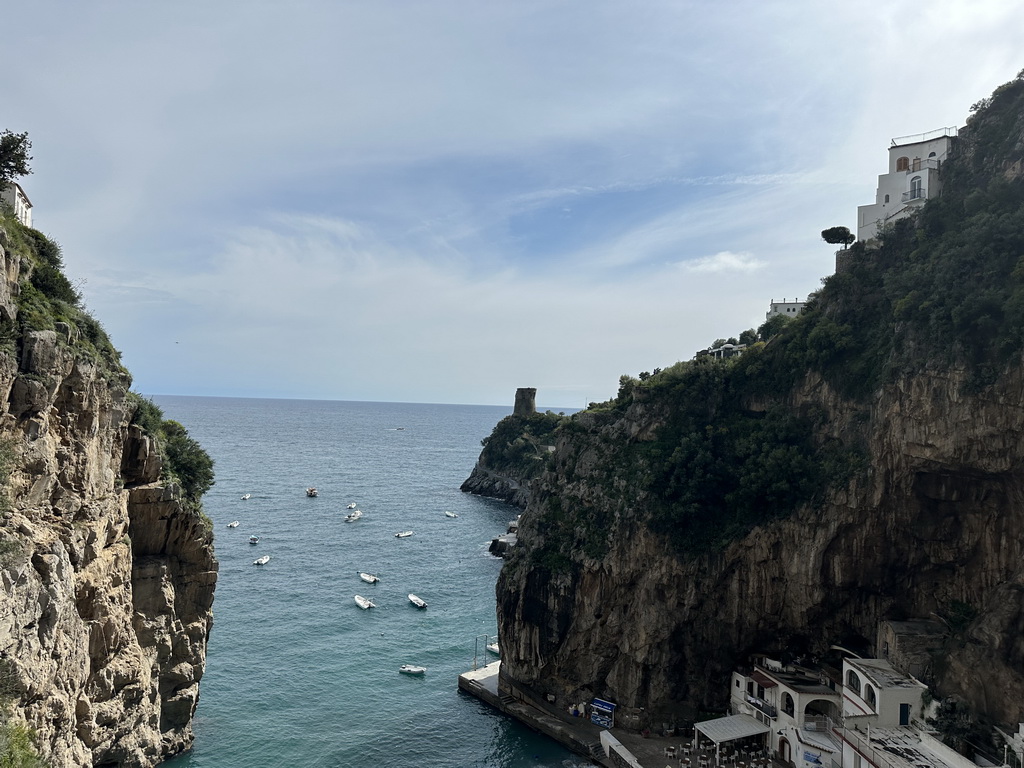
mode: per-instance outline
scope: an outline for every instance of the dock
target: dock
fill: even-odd
[[[630,768],[677,768],[681,763],[672,755],[681,753],[681,739],[657,736],[647,737],[618,728],[608,729],[598,726],[585,717],[574,716],[568,712],[539,701],[518,698],[503,692],[499,689],[500,660],[459,675],[458,683],[459,690],[475,697],[506,715],[515,718],[532,729],[553,739],[574,752],[585,757],[595,764],[611,768],[626,766]]]

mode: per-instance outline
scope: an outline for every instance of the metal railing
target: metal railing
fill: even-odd
[[[926,191],[922,188],[915,187],[909,191],[902,194],[901,198],[901,202],[907,202],[912,200],[925,199],[926,197]]]
[[[929,132],[893,138],[890,146],[901,146],[905,144],[911,144],[918,143],[945,136],[956,137],[959,129],[955,126],[937,129]]]

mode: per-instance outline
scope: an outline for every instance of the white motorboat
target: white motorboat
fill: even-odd
[[[379,577],[373,574],[365,572],[359,572],[359,576],[363,581],[371,584],[379,582]]]
[[[413,536],[413,531],[402,531],[404,532],[399,532],[394,535],[397,538],[404,538]]]
[[[418,608],[421,609],[425,609],[428,605],[426,601],[419,597],[414,594],[410,593],[407,598]]]
[[[367,609],[371,608],[376,607],[374,603],[368,599],[360,595],[355,595],[354,600],[358,606],[362,609]]]
[[[247,500],[251,497],[251,493],[246,493],[239,498],[242,500]]]
[[[363,512],[357,509],[346,515],[345,522],[351,523],[356,521],[363,516]]]
[[[407,664],[403,664],[399,669],[399,672],[404,674],[420,676],[425,674],[427,668],[420,666]]]
[[[249,537],[249,543],[252,545],[258,544],[261,539],[261,537],[256,535],[253,535]]]
[[[307,497],[318,497],[318,492],[315,487],[308,487],[306,490]]]
[[[496,655],[500,656],[500,650],[499,646],[497,642],[495,642],[486,644],[486,649],[490,652]]]
[[[265,555],[253,561],[253,564],[261,566],[266,564],[271,559],[270,555]]]
[[[446,510],[444,513],[446,517],[453,518],[457,518],[459,514],[449,511]]]
[[[240,524],[238,520],[234,520],[226,525],[227,528],[235,528],[239,526]]]
[[[356,509],[357,505],[353,502],[354,503],[349,503],[346,508],[351,510],[352,509]]]

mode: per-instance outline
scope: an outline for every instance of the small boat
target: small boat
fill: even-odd
[[[255,535],[253,535],[249,537],[249,543],[252,545],[258,544],[261,538],[262,537]]]
[[[349,509],[356,509],[357,505],[353,502],[354,503],[349,503],[346,508]]]
[[[425,609],[428,605],[426,601],[419,597],[414,594],[410,593],[407,598],[418,608],[421,609]]]
[[[413,535],[413,531],[402,531],[404,532],[399,532],[394,535],[397,538],[404,538],[409,537]]]
[[[399,672],[403,674],[421,676],[427,671],[425,667],[407,664],[403,664],[399,669]]]
[[[459,514],[449,511],[446,510],[444,513],[446,517],[453,518],[457,518]]]
[[[253,565],[257,565],[261,566],[266,564],[271,559],[270,555],[265,555],[253,561]]]
[[[486,644],[486,649],[490,652],[496,655],[500,656],[500,649],[498,644],[495,640],[495,642]]]
[[[226,525],[227,528],[234,528],[238,527],[240,523],[239,522],[238,520],[234,520]]]
[[[362,609],[367,609],[371,608],[376,607],[374,603],[368,599],[360,595],[355,595],[354,600],[358,606]]]
[[[346,515],[345,522],[355,522],[363,516],[363,512],[357,509]]]
[[[251,497],[251,493],[246,493],[239,498],[242,500],[247,500]]]
[[[364,581],[371,584],[379,582],[379,577],[373,574],[368,573],[364,572],[359,572],[359,577]]]
[[[308,487],[306,490],[307,497],[318,497],[318,492],[315,487]]]

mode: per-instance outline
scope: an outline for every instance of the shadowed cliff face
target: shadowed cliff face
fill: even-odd
[[[0,438],[8,443],[13,455],[8,486],[8,511],[0,514],[0,652],[15,713],[37,732],[41,755],[55,765],[151,766],[192,744],[191,723],[204,666],[216,573],[211,534],[199,515],[182,501],[176,488],[159,485],[161,462],[148,438],[129,424],[134,406],[127,398],[129,376],[80,353],[76,327],[58,322],[56,330],[31,331],[16,339],[12,351],[0,354]],[[7,277],[0,289],[0,316],[14,319],[21,263],[0,231],[0,253]]]
[[[822,500],[784,520],[762,525],[715,554],[682,556],[646,525],[647,488],[624,486],[609,494],[606,477],[622,464],[610,434],[642,439],[660,429],[658,404],[636,403],[618,415],[593,416],[587,428],[563,436],[556,449],[556,469],[545,474],[520,521],[518,554],[504,567],[497,589],[503,672],[511,682],[568,702],[600,696],[653,723],[693,717],[697,709],[721,709],[727,700],[728,672],[753,651],[824,652],[832,643],[851,638],[873,642],[880,619],[948,616],[952,605],[969,605],[975,617],[949,638],[929,681],[940,695],[961,694],[986,718],[1008,724],[1024,719],[1024,467],[1024,388],[1020,366],[1015,366],[994,386],[972,397],[963,396],[964,372],[927,372],[897,381],[881,393],[867,422],[858,424],[860,407],[839,397],[814,376],[792,395],[791,408],[824,407],[824,431],[861,433],[869,443],[870,467]],[[596,560],[576,553],[570,568],[548,569],[531,555],[544,548],[551,497],[563,506],[584,505],[607,522],[608,554]]]

